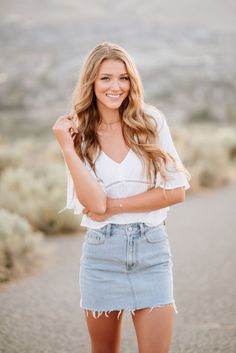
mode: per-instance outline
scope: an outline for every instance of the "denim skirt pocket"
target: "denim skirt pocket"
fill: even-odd
[[[165,229],[165,226],[163,225],[160,226],[160,225],[152,227],[150,227],[146,225],[145,237],[148,243],[157,243],[166,241],[168,239],[168,235]]]
[[[88,229],[86,233],[84,239],[86,244],[90,244],[95,245],[103,244],[104,243],[106,238],[104,233],[91,229]]]

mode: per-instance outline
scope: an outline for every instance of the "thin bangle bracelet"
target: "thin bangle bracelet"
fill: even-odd
[[[123,208],[123,204],[121,203],[119,203],[118,206],[113,206],[110,208],[115,208],[120,207],[118,208]]]

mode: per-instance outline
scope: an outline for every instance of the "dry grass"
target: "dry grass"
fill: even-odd
[[[47,261],[49,248],[46,248],[43,243],[44,235],[40,232],[34,232],[28,221],[15,213],[12,213],[4,209],[0,209],[0,283],[8,281],[14,278],[17,278],[43,267]]]
[[[236,128],[228,126],[221,127],[208,123],[204,123],[202,124],[194,124],[188,125],[183,128],[173,130],[173,138],[184,163],[192,175],[190,192],[204,191],[204,189],[219,187],[236,180]]]

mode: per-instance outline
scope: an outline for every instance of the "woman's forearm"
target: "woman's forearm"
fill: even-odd
[[[181,187],[174,189],[169,190],[165,190],[165,194],[163,189],[159,187],[160,188],[155,188],[133,196],[125,198],[109,199],[107,205],[109,211],[113,214],[128,212],[148,212],[167,207],[177,203],[185,201],[185,188]]]
[[[74,184],[76,194],[79,200],[82,205],[88,208],[92,211],[98,213],[103,213],[106,211],[107,203],[107,197],[101,186],[90,174],[82,161],[78,156],[76,152],[73,148],[70,147],[63,150],[63,156],[66,163],[70,171]]]

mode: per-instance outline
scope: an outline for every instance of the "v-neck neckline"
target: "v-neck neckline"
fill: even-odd
[[[117,162],[115,161],[110,157],[102,150],[101,151],[104,155],[106,157],[111,161],[114,163],[119,166],[123,164],[125,162],[129,155],[131,151],[131,149],[130,147],[126,155],[122,161],[121,162]]]

